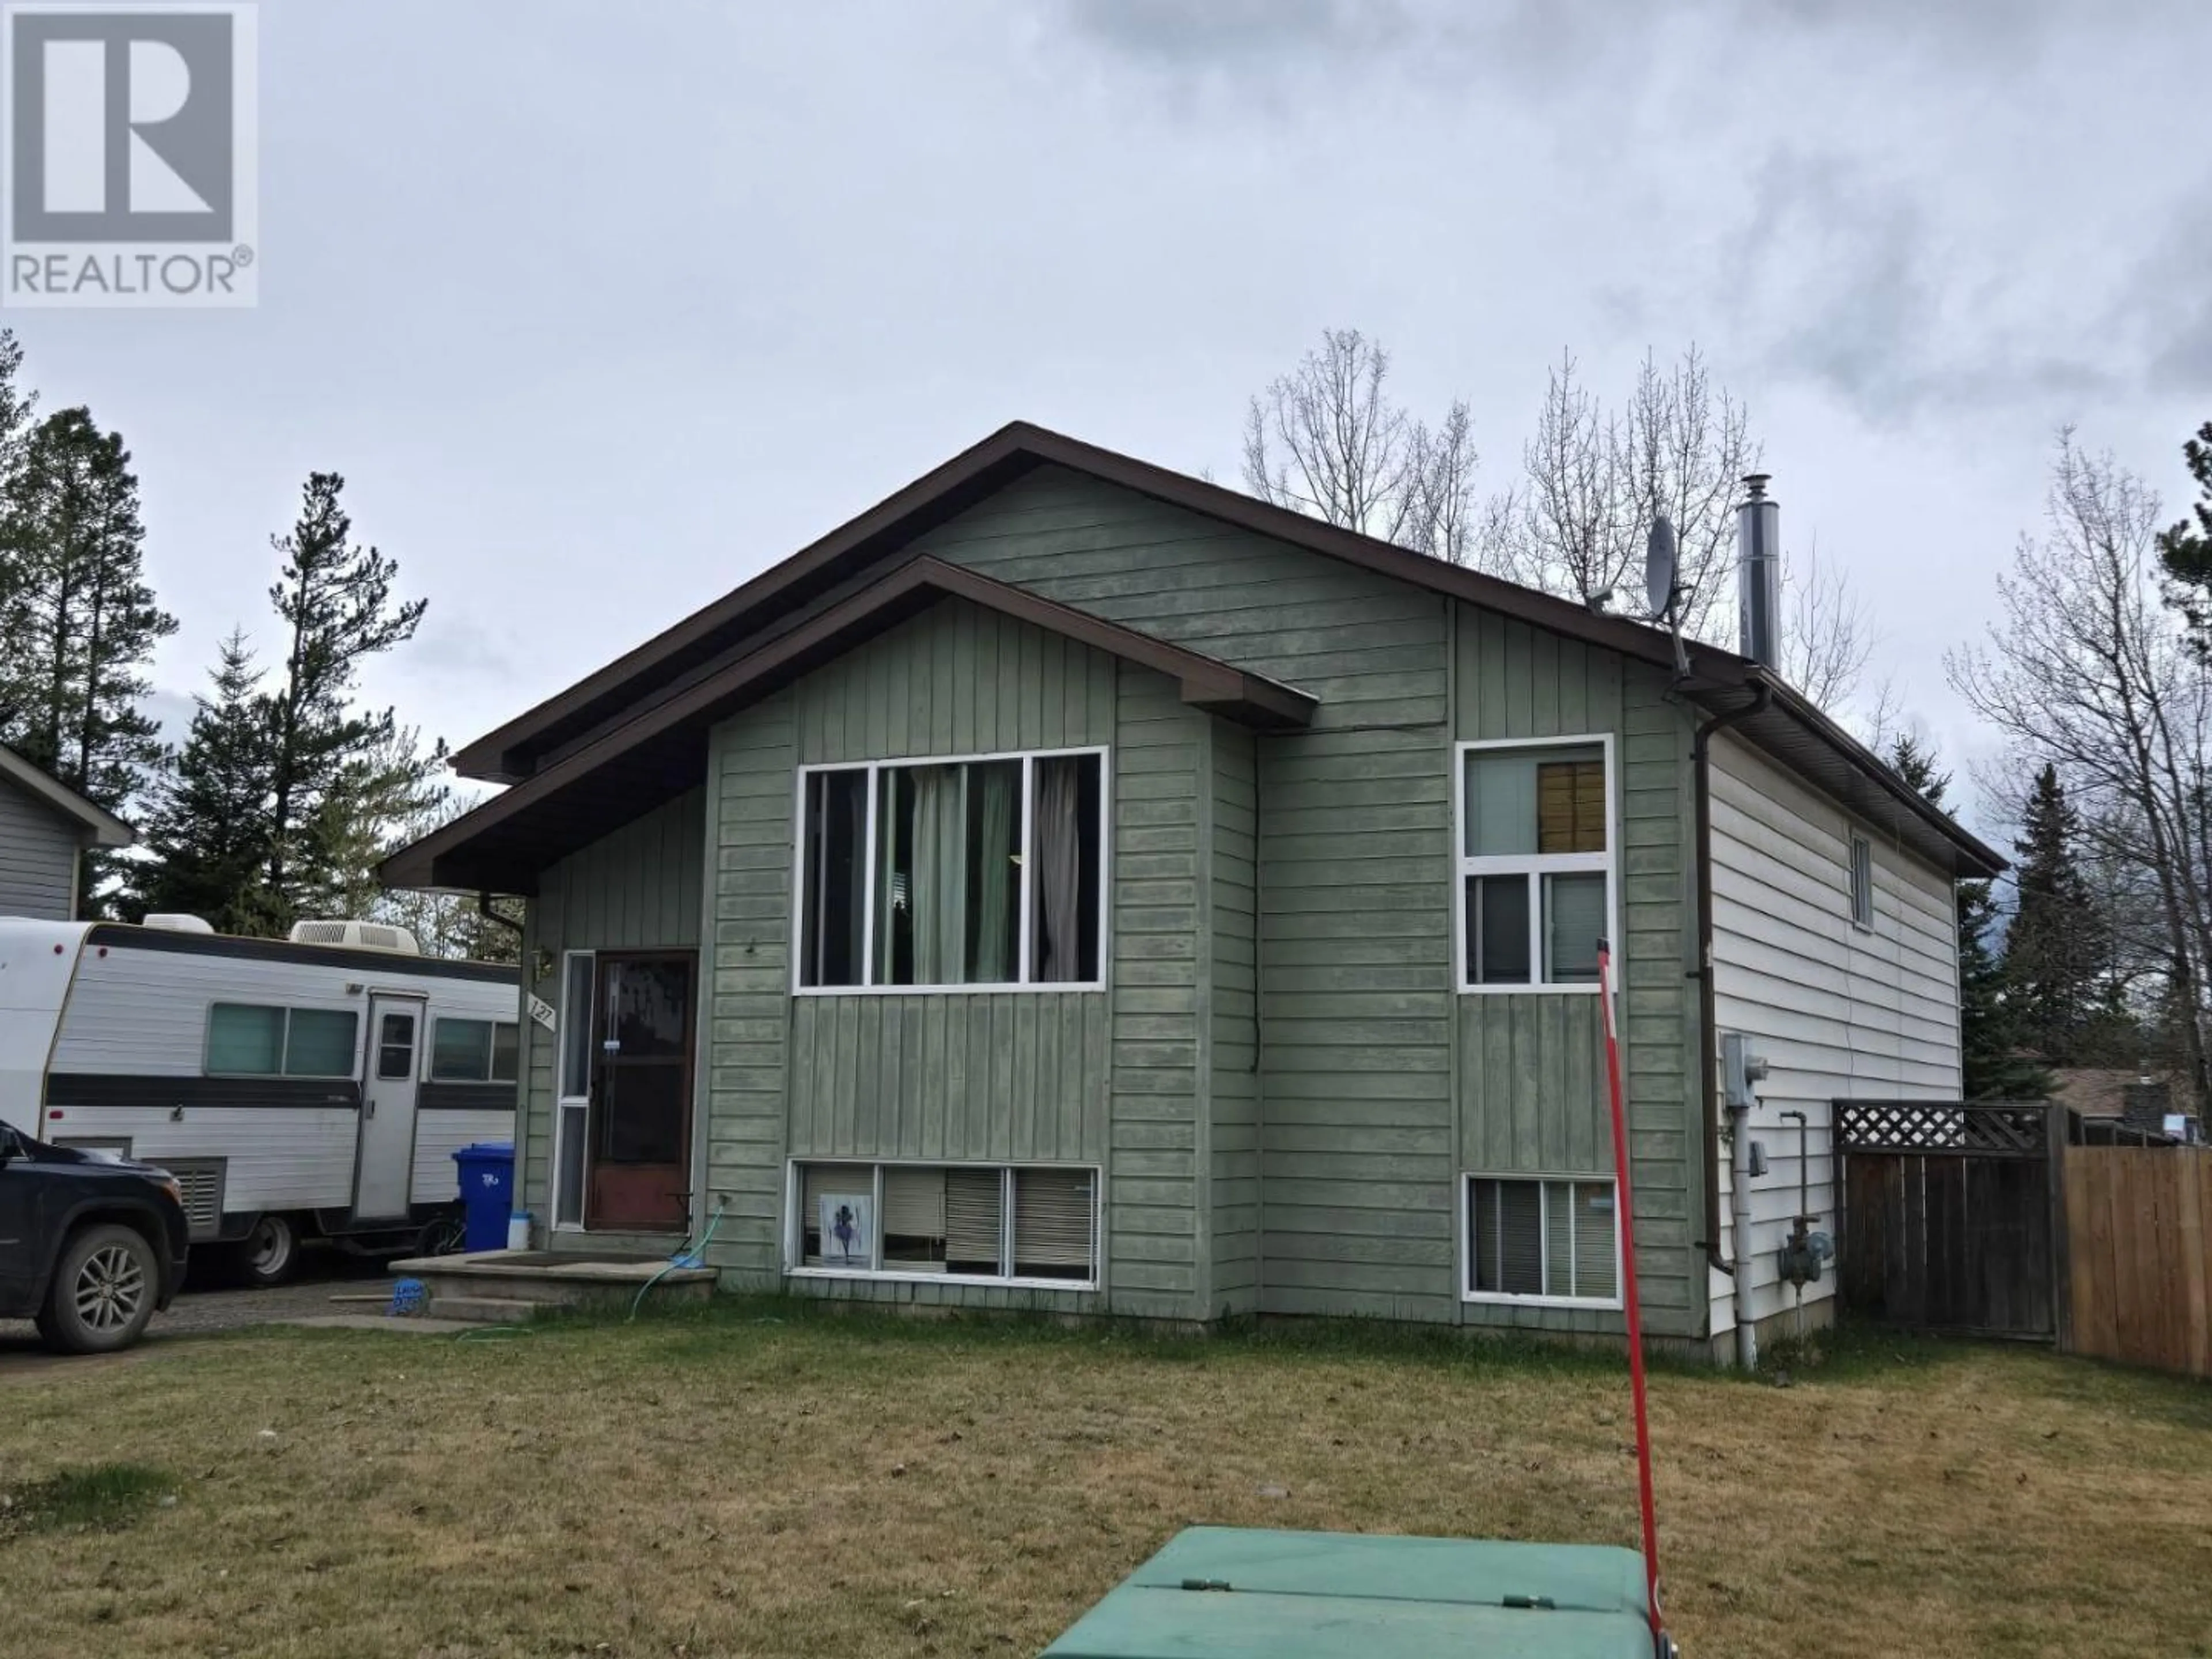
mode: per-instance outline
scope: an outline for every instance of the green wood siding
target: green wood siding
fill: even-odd
[[[1687,878],[1690,726],[1656,672],[1489,613],[1462,607],[1456,619],[1455,721],[1462,741],[1611,733],[1614,740],[1614,799],[1619,817],[1626,1084],[1630,1118],[1642,1293],[1650,1325],[1668,1334],[1692,1334],[1698,1316],[1691,1244],[1696,1122],[1685,1056],[1694,1053],[1696,1004],[1686,970],[1695,963]],[[1487,1173],[1612,1174],[1613,1157],[1599,1006],[1586,994],[1463,996],[1457,1014],[1461,1155],[1466,1168]],[[1587,1329],[1620,1329],[1620,1315],[1565,1310],[1476,1309],[1469,1316]]]
[[[1256,747],[1251,732],[1226,721],[1214,720],[1210,733],[1212,748],[1209,888],[1210,936],[1209,1074],[1212,1090],[1209,1175],[1212,1310],[1218,1313],[1248,1313],[1257,1310],[1260,1288],[1260,1095],[1257,986],[1256,825]]]
[[[926,535],[920,548],[1067,604],[1304,688],[1321,700],[1311,731],[1260,737],[1188,708],[1167,679],[957,601],[942,602],[717,727],[697,815],[712,828],[687,867],[711,867],[708,1158],[712,1199],[725,1216],[710,1258],[738,1282],[775,1282],[787,1157],[1095,1162],[1106,1171],[1106,1295],[805,1280],[825,1296],[1205,1317],[1244,1310],[1363,1315],[1583,1330],[1618,1328],[1616,1314],[1463,1304],[1458,1279],[1460,1179],[1468,1170],[1607,1173],[1610,1161],[1595,1000],[1584,995],[1461,998],[1453,988],[1455,741],[1606,731],[1615,737],[1628,1069],[1645,1294],[1656,1334],[1695,1334],[1696,1132],[1687,724],[1656,675],[1613,656],[1054,468],[1041,468]],[[1110,744],[1109,979],[1103,993],[793,997],[789,992],[796,768],[802,763]],[[641,904],[642,872],[616,858],[599,879]],[[565,876],[533,909],[533,944],[547,939]]]
[[[1312,731],[1255,744],[1260,947],[1256,984],[1262,1035],[1258,1170],[1260,1305],[1267,1310],[1455,1318],[1449,924],[1449,744],[1444,604],[1427,592],[1052,468],[1042,468],[921,540],[927,550],[1115,621],[1300,686],[1322,699]],[[1237,988],[1215,977],[1213,1086],[1231,1065]],[[1215,1257],[1231,1295],[1237,1269],[1218,1253],[1238,1239],[1215,1215]],[[1222,1123],[1211,1168],[1235,1170],[1236,1125]],[[1216,927],[1206,942],[1218,959],[1235,945]],[[1249,1192],[1230,1174],[1224,1190]]]
[[[1115,1311],[1181,1318],[1198,1316],[1196,986],[1199,754],[1208,717],[1182,704],[1170,680],[963,602],[944,601],[715,729],[710,768],[719,785],[710,1188],[728,1218],[710,1258],[740,1280],[766,1282],[778,1273],[787,1157],[1091,1163],[1105,1173],[1106,1305]],[[789,943],[798,765],[1094,744],[1109,745],[1109,986],[1105,991],[792,996]],[[1096,1294],[806,1279],[810,1294],[967,1305],[1099,1309]]]
[[[699,947],[702,915],[705,807],[703,791],[694,789],[632,822],[542,872],[538,895],[526,905],[524,961],[534,962],[540,949],[551,954],[550,972],[529,989],[560,1009],[562,954],[567,951]],[[528,1020],[522,1025],[525,1094],[517,1127],[523,1206],[542,1219],[550,1216],[550,1168],[556,1088],[556,1037]]]

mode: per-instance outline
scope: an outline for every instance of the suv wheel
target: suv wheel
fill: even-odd
[[[292,1277],[299,1264],[300,1243],[297,1229],[289,1218],[277,1213],[260,1216],[236,1249],[235,1260],[239,1276],[248,1286],[268,1287],[282,1285]]]
[[[44,1340],[64,1352],[87,1353],[113,1352],[137,1341],[152,1316],[159,1294],[160,1266],[152,1248],[133,1228],[112,1224],[90,1227],[76,1234],[65,1247],[37,1322]]]

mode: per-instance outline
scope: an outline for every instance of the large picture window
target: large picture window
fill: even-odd
[[[1089,1286],[1097,1279],[1097,1177],[1086,1167],[940,1165],[822,1162],[793,1165],[791,1261],[794,1273],[893,1278],[927,1277]]]
[[[1103,750],[1082,750],[801,769],[796,986],[802,991],[1097,987],[1102,981],[1105,842]]]
[[[1600,738],[1462,744],[1459,789],[1460,985],[1462,991],[1597,988],[1597,941],[1610,932],[1614,898],[1610,738]]]

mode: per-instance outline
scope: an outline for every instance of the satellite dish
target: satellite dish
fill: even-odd
[[[1663,514],[1654,520],[1647,541],[1646,590],[1648,610],[1653,619],[1671,618],[1676,596],[1677,544],[1675,532],[1668,519]]]

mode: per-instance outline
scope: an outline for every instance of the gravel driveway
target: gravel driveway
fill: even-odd
[[[380,1314],[381,1303],[335,1303],[334,1295],[366,1296],[389,1291],[391,1276],[380,1262],[366,1261],[325,1249],[313,1249],[305,1255],[301,1278],[289,1285],[271,1289],[233,1289],[196,1261],[185,1287],[167,1310],[155,1316],[144,1340],[154,1345],[170,1338],[218,1333],[268,1322],[337,1313]],[[14,1370],[27,1358],[46,1353],[32,1322],[0,1320],[0,1371]]]

